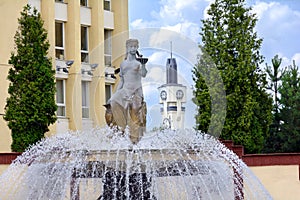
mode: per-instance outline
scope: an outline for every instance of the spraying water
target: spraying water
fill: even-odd
[[[184,130],[166,130],[146,133],[139,143],[132,145],[129,136],[129,130],[125,129],[125,134],[106,127],[83,132],[69,132],[47,138],[30,148],[15,160],[3,174],[0,178],[0,200],[34,199],[38,200],[81,199],[179,199],[209,199],[213,200],[218,199],[272,199],[268,193],[246,165],[231,151],[213,137],[190,129]]]

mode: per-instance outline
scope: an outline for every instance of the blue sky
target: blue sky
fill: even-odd
[[[258,20],[256,30],[259,36],[264,39],[261,53],[266,57],[265,62],[270,63],[270,59],[274,57],[274,55],[278,54],[284,59],[286,64],[295,59],[296,63],[300,64],[300,0],[247,0],[247,6],[253,7],[253,12],[257,13]],[[200,31],[201,25],[200,20],[205,17],[205,11],[208,7],[211,1],[212,0],[129,0],[129,14],[130,30],[153,27],[158,28],[164,28],[178,32],[198,42],[202,41],[198,34]]]
[[[190,88],[193,84],[191,70],[196,61],[191,57],[196,57],[196,54],[186,54],[187,51],[191,51],[197,44],[201,43],[201,39],[199,35],[201,28],[201,20],[207,16],[206,12],[212,0],[129,0],[129,14],[130,36],[135,37],[140,40],[140,50],[145,56],[149,57],[149,61],[148,65],[149,69],[148,78],[144,81],[145,89],[144,91],[146,100],[150,103],[149,119],[151,126],[156,126],[160,119],[157,114],[159,106],[157,106],[158,100],[157,86],[164,83],[164,68],[167,58],[170,54],[170,41],[172,41],[172,47],[178,64],[179,72],[179,81]],[[265,63],[271,64],[271,59],[277,54],[283,58],[282,66],[290,65],[294,59],[299,67],[300,65],[300,0],[247,0],[245,5],[253,7],[252,12],[256,13],[258,20],[256,28],[259,37],[264,39],[261,49],[261,53],[265,58]],[[189,114],[186,118],[188,128],[193,125],[193,115]],[[195,108],[187,101],[187,107],[191,107],[191,111],[186,112],[193,113]],[[155,37],[150,37],[156,34],[160,36]],[[189,96],[190,100],[193,96]]]

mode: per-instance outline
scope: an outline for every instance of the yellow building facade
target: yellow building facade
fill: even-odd
[[[4,115],[9,83],[7,79],[8,72],[11,66],[8,63],[12,51],[16,51],[14,48],[14,36],[18,27],[18,19],[23,8],[26,4],[30,4],[38,9],[44,21],[44,27],[48,32],[48,39],[50,44],[49,55],[52,59],[53,67],[56,71],[56,85],[57,89],[56,100],[58,106],[57,115],[58,119],[56,123],[50,126],[50,130],[47,135],[59,134],[71,130],[87,130],[97,126],[101,126],[105,125],[105,121],[104,114],[105,110],[104,105],[111,94],[116,82],[116,78],[114,72],[124,57],[125,51],[125,41],[128,37],[128,0],[14,0],[0,0],[0,27],[2,27],[0,34],[0,89],[1,93],[0,100],[0,123],[0,152],[10,152],[11,139],[10,130],[2,116]]]

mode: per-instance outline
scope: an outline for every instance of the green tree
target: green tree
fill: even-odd
[[[268,89],[272,92],[273,96],[273,106],[272,119],[272,123],[270,126],[270,134],[268,138],[266,138],[266,141],[263,152],[277,152],[282,150],[281,146],[282,146],[281,134],[280,130],[282,129],[280,127],[279,104],[278,89],[280,85],[280,82],[284,73],[284,70],[280,69],[280,67],[282,60],[277,54],[272,60],[272,66],[266,64],[266,71],[268,75],[269,79],[269,84]]]
[[[201,34],[203,45],[203,50],[210,56],[220,73],[224,84],[226,94],[227,106],[226,117],[220,138],[233,140],[237,144],[243,144],[247,153],[260,152],[263,146],[264,140],[268,132],[268,128],[271,121],[272,100],[266,92],[266,75],[260,71],[259,66],[264,60],[259,51],[262,41],[254,30],[257,20],[254,14],[251,13],[251,8],[245,8],[245,0],[216,0],[208,10],[209,17],[202,21],[203,25]],[[204,81],[206,75],[199,73],[207,66],[204,64],[206,60],[200,57],[193,71],[195,84],[195,101],[198,105],[198,114],[196,117],[197,128],[204,131],[208,130],[208,124],[211,123],[210,119],[212,119],[211,101],[206,81]]]
[[[12,52],[9,62],[12,66],[9,71],[8,78],[10,82],[8,90],[9,95],[5,108],[5,114],[4,119],[8,122],[8,126],[11,130],[13,143],[11,144],[12,151],[21,152],[44,137],[44,133],[48,131],[48,126],[56,121],[55,111],[58,109],[55,102],[55,72],[52,68],[51,61],[47,58],[47,54],[49,47],[49,43],[47,39],[47,33],[43,26],[43,22],[40,15],[36,9],[32,9],[29,5],[26,5],[21,13],[21,17],[18,19],[19,27],[14,37],[16,53]]]
[[[214,136],[219,136],[222,130],[225,116],[226,116],[226,97],[223,82],[219,72],[210,56],[208,55],[202,47],[200,47],[202,54],[198,57],[199,62],[198,65],[202,67],[195,67],[193,70],[193,79],[195,82],[195,87],[194,94],[196,98],[193,99],[199,110],[201,110],[197,116],[196,114],[196,129],[201,130]]]
[[[269,79],[270,85],[267,87],[273,92],[274,98],[274,112],[278,113],[278,93],[278,89],[280,82],[281,79],[284,72],[284,71],[281,70],[280,67],[282,60],[278,55],[277,56],[276,54],[272,60],[272,66],[270,66],[266,64],[266,71],[269,77]]]
[[[282,79],[282,83],[278,90],[280,95],[279,104],[280,102],[279,112],[280,124],[280,128],[282,145],[279,151],[286,152],[300,152],[300,93],[300,78],[298,70],[298,65],[297,67],[294,60],[293,65],[289,67],[289,69],[283,74]]]

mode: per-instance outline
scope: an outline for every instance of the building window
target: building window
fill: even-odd
[[[105,66],[111,66],[112,64],[112,39],[111,34],[112,36],[112,31],[110,30],[104,30],[104,54]]]
[[[84,26],[81,26],[81,62],[89,63],[87,62],[89,62],[88,55],[89,51],[88,53],[88,27]]]
[[[65,80],[56,80],[56,102],[58,107],[57,112],[57,116],[61,116],[65,117],[66,116],[66,112],[65,97]]]
[[[82,81],[82,118],[89,118],[89,82],[87,81]]]
[[[55,22],[55,53],[56,59],[60,59],[63,60],[64,58],[64,27],[64,23],[62,22]]]
[[[111,11],[111,1],[109,0],[104,0],[104,10]]]
[[[55,2],[64,2],[64,0],[55,0]]]
[[[105,85],[105,94],[106,102],[109,102],[107,101],[111,98],[112,92],[112,85]]]
[[[80,5],[82,6],[86,6],[87,8],[88,4],[88,0],[80,0]]]

